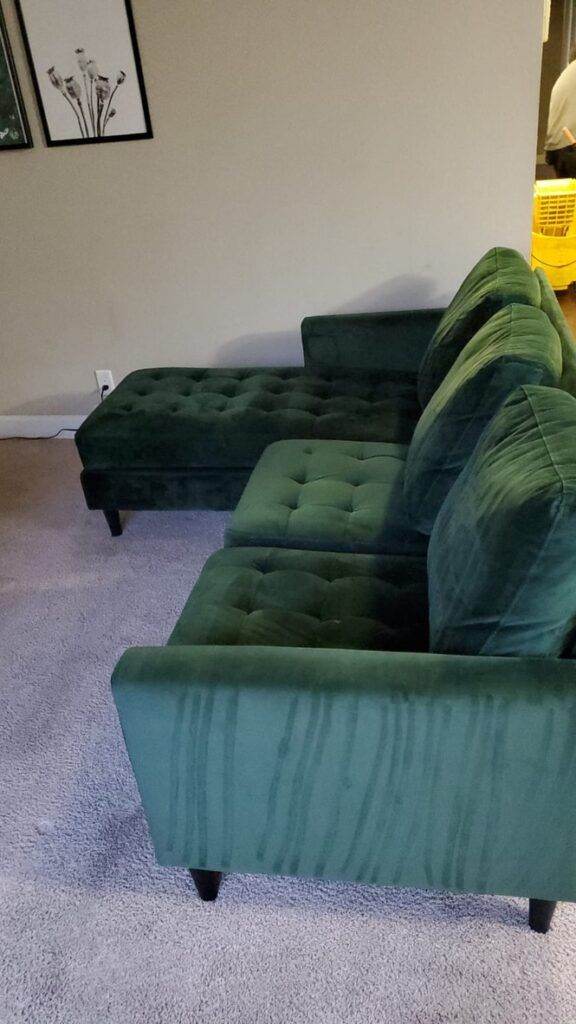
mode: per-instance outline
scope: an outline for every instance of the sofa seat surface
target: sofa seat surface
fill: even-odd
[[[106,470],[149,468],[170,469],[252,467],[268,444],[284,438],[313,437],[408,443],[419,415],[415,377],[405,374],[350,373],[346,371],[312,373],[301,367],[206,368],[159,368],[132,372],[89,416],[76,433],[77,446],[85,469]]]
[[[264,645],[268,646],[418,651],[428,649],[428,619],[426,567],[423,559],[394,556],[377,556],[264,548],[224,548],[209,558],[172,634],[169,644],[200,645]]]
[[[226,545],[249,545],[349,552],[425,555],[428,538],[411,527],[403,492],[404,470],[408,446],[398,444],[326,440],[288,440],[274,443],[267,448],[254,469],[226,532]]]

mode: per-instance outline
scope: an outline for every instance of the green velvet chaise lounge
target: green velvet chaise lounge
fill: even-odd
[[[307,438],[275,442],[258,463],[227,533],[227,547],[210,557],[165,648],[135,648],[125,653],[113,675],[114,696],[158,861],[190,868],[202,899],[215,899],[222,871],[277,873],[529,897],[531,927],[546,932],[557,900],[576,900],[576,666],[573,657],[576,612],[576,399],[570,394],[576,362],[569,332],[554,304],[505,302],[492,289],[493,304],[464,331],[457,316],[453,333],[436,334],[421,363],[418,385],[425,407],[408,448],[396,442]]]
[[[164,367],[138,370],[128,375],[85,421],[75,436],[83,465],[82,482],[88,508],[104,510],[113,535],[121,532],[119,509],[233,509],[260,455],[271,442],[292,439],[333,439],[382,444],[408,445],[422,411],[443,375],[447,363],[494,313],[513,302],[544,306],[542,283],[519,254],[510,249],[496,248],[489,251],[471,271],[447,309],[410,310],[387,313],[307,317],[302,324],[304,367],[199,368]]]

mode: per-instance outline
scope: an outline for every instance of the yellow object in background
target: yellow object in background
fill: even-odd
[[[534,198],[531,264],[533,268],[541,267],[555,291],[565,290],[576,278],[576,179],[551,179],[534,182]]]

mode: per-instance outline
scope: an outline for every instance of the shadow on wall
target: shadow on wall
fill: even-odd
[[[237,366],[281,366],[302,365],[303,360],[300,336],[300,320],[307,315],[331,315],[445,306],[451,297],[437,291],[436,281],[432,276],[414,275],[399,275],[330,310],[295,310],[295,325],[292,330],[244,335],[222,342],[216,353],[213,365],[222,367]],[[64,393],[35,399],[5,410],[4,415],[86,415],[98,404],[95,390],[84,393]],[[158,362],[152,365],[162,364],[163,360],[159,351]],[[140,368],[137,362],[134,368]]]
[[[96,387],[90,392],[69,392],[42,396],[42,397],[19,403],[14,407],[5,409],[1,415],[34,416],[39,415],[86,415],[93,409],[97,401]]]
[[[439,295],[435,278],[431,276],[403,274],[387,280],[363,293],[354,299],[343,304],[333,311],[336,315],[359,312],[375,312],[407,309],[443,307],[453,298],[445,293]]]
[[[387,311],[417,308],[442,307],[449,303],[451,296],[438,293],[435,278],[419,275],[399,275],[365,292],[361,295],[331,310],[301,312],[301,317],[309,315],[330,315]],[[222,343],[217,352],[215,365],[224,366],[276,365],[302,365],[302,351],[300,337],[300,324],[291,331],[244,335]]]

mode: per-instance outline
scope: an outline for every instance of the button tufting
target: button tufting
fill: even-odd
[[[130,456],[135,465],[146,464],[150,455],[142,448],[138,420],[158,419],[165,409],[166,425],[154,424],[161,433],[169,456],[178,464],[187,464],[189,455],[186,431],[190,434],[190,447],[202,449],[201,432],[195,428],[200,418],[208,430],[213,425],[218,431],[217,442],[208,454],[200,457],[200,464],[226,464],[230,450],[239,463],[244,432],[252,438],[259,424],[271,443],[287,436],[311,439],[298,442],[292,467],[282,472],[283,480],[293,482],[294,488],[285,483],[287,491],[302,498],[298,507],[307,508],[322,491],[321,475],[318,481],[323,440],[342,435],[353,428],[365,442],[378,440],[381,433],[404,417],[402,398],[383,387],[346,378],[343,373],[312,375],[290,369],[203,369],[186,367],[154,369],[140,372],[121,384],[109,407],[104,406],[93,429],[115,410],[131,417],[125,424]],[[359,442],[349,448],[341,467],[340,482],[349,486],[348,496],[342,488],[343,503],[336,501],[344,518],[353,489],[364,487],[359,505],[370,507],[372,486],[378,482],[377,466]],[[177,414],[182,430],[175,435],[169,424],[169,416]],[[406,392],[405,406],[414,407],[412,389]],[[103,429],[102,447],[110,443]],[[371,472],[364,472],[363,461],[367,461]],[[154,399],[150,403],[139,400],[147,397]]]

